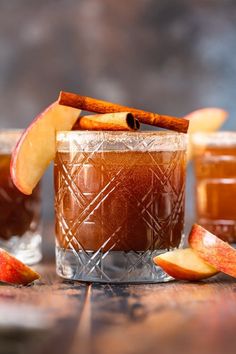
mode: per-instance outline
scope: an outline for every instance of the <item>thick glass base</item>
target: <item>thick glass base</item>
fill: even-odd
[[[56,264],[57,274],[63,278],[87,282],[114,283],[151,283],[166,282],[174,279],[168,275],[159,267],[154,264],[152,258],[168,250],[139,252],[129,251],[131,252],[114,251],[110,251],[106,253],[86,251],[65,250],[57,246],[56,249]]]
[[[41,244],[42,240],[41,234],[37,232],[33,233],[32,232],[28,232],[21,236],[22,237],[14,236],[12,237],[8,240],[0,240],[0,247],[4,249],[13,255],[18,259],[23,262],[29,265],[31,265],[39,262],[42,258]]]

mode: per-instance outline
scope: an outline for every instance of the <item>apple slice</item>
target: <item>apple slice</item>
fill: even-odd
[[[196,224],[194,224],[190,233],[188,241],[193,250],[206,262],[216,268],[217,270],[232,276],[236,278],[236,250],[227,243],[222,240],[202,227]]]
[[[190,122],[188,132],[190,134],[197,132],[210,132],[218,130],[225,121],[229,113],[222,109],[218,108],[212,108],[214,107],[210,108],[204,108],[196,110],[186,115],[184,118],[189,120]]]
[[[210,108],[204,108],[196,110],[190,113],[184,117],[184,118],[189,120],[190,122],[188,132],[189,141],[188,154],[188,159],[191,159],[192,155],[192,147],[191,140],[192,142],[191,136],[193,133],[200,132],[213,132],[218,130],[223,124],[226,120],[228,115],[228,112],[222,109],[218,108],[212,108],[214,107]]]
[[[14,183],[21,192],[25,194],[30,195],[44,173],[46,169],[55,156],[56,150],[56,138],[55,140],[56,131],[63,130],[71,130],[81,111],[75,108],[59,105],[56,101],[50,105],[50,106],[37,116],[31,124],[25,131],[21,137],[12,154],[11,167],[11,176]]]
[[[29,284],[35,280],[40,278],[39,274],[30,268],[4,250],[0,248],[0,282],[4,282],[12,284],[25,285]]]
[[[185,280],[194,281],[204,279],[214,275],[219,272],[213,267],[204,262],[190,247],[185,249],[180,249],[164,253],[158,256],[153,259],[156,265],[158,265],[168,274],[174,278],[181,280]]]

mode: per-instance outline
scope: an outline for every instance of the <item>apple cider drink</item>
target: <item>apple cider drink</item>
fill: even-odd
[[[41,240],[41,236],[39,232],[40,210],[40,189],[38,185],[30,196],[25,195],[18,190],[14,185],[11,179],[10,170],[11,152],[15,145],[21,134],[21,131],[5,130],[7,131],[0,131],[0,246],[13,254],[21,260],[29,264],[37,262],[41,259],[41,252],[40,248]]]
[[[55,190],[57,270],[58,274],[67,278],[88,281],[113,282],[155,282],[169,280],[168,276],[159,268],[154,265],[152,258],[163,252],[180,247],[183,234],[185,189],[185,157],[186,143],[184,134],[168,132],[145,132],[141,133],[113,132],[89,132],[75,131],[73,132],[60,132],[57,136],[57,153],[55,161]]]
[[[222,239],[231,243],[236,243],[236,154],[236,132],[217,132],[219,133],[201,134],[203,133],[195,134],[193,138],[194,148],[194,161],[196,180],[196,207],[198,223]]]

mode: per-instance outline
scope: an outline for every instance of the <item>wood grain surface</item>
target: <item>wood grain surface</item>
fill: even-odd
[[[236,283],[234,279],[223,275],[215,277],[207,281],[197,283],[173,282],[163,284],[145,285],[119,285],[85,284],[63,280],[56,276],[53,253],[52,229],[48,227],[46,231],[44,243],[44,261],[39,265],[35,267],[42,275],[42,279],[30,287],[16,287],[5,285],[0,285],[0,354],[22,354],[26,353],[41,354],[55,353],[82,354],[144,354],[148,353],[169,354],[178,354],[182,353],[195,354],[232,354],[236,352]]]

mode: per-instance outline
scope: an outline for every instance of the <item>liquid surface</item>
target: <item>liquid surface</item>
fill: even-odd
[[[177,151],[145,152],[102,152],[84,153],[76,152],[72,153],[64,152],[58,152],[55,161],[55,191],[56,231],[58,246],[64,249],[85,250],[106,252],[107,250],[120,251],[140,251],[175,248],[179,245],[183,231],[185,184],[185,151]]]
[[[194,159],[194,163],[196,176],[196,207],[198,222],[203,226],[223,239],[230,242],[236,242],[236,159],[236,147],[224,146],[226,147],[219,147],[213,146],[211,147],[202,147],[196,148]]]
[[[9,240],[13,236],[22,236],[28,231],[32,231],[32,232],[36,230],[39,222],[40,212],[40,205],[39,186],[36,188],[31,196],[27,196],[21,193],[13,184],[10,175],[10,168],[11,154],[0,154],[0,239],[5,240]]]

